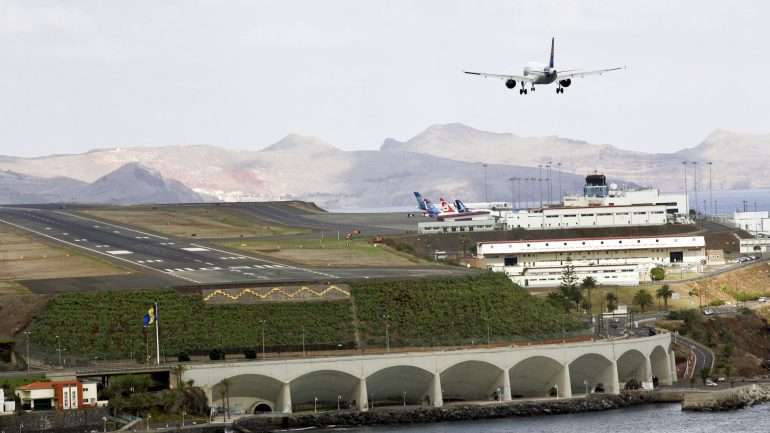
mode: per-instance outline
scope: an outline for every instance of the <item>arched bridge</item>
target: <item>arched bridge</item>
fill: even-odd
[[[508,401],[518,398],[554,397],[567,398],[588,392],[619,393],[624,383],[632,379],[648,383],[655,375],[661,384],[671,384],[675,379],[675,367],[670,334],[660,334],[655,336],[609,341],[605,340],[577,343],[447,351],[259,361],[248,361],[188,366],[182,375],[185,381],[191,380],[205,390],[212,406],[221,407],[227,398],[230,407],[249,412],[278,411],[287,413],[320,408],[353,407],[362,410],[384,405],[424,405],[441,406],[446,402],[492,400]]]

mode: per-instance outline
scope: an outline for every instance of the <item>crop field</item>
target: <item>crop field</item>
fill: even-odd
[[[424,346],[486,343],[488,335],[490,342],[553,338],[583,328],[580,324],[561,310],[554,308],[543,299],[534,297],[514,284],[504,275],[497,273],[488,273],[480,276],[445,280],[422,280],[391,282],[357,283],[350,284],[358,315],[360,336],[367,344],[384,345],[385,327],[389,327],[391,346]]]
[[[216,348],[234,351],[258,347],[261,343],[262,321],[265,321],[265,343],[268,349],[284,346],[300,346],[304,327],[305,338],[308,345],[352,345],[353,334],[350,302],[267,303],[243,305],[206,305],[198,295],[180,295],[171,290],[153,291],[64,294],[50,301],[44,313],[34,320],[31,328],[33,344],[53,348],[57,346],[56,335],[60,337],[62,346],[71,351],[107,359],[118,358],[141,358],[145,352],[145,344],[154,345],[154,327],[150,327],[146,340],[142,324],[143,316],[155,301],[159,304],[159,318],[162,352],[172,357],[181,352],[205,354]]]
[[[186,238],[194,237],[207,239],[226,238],[245,238],[300,234],[307,233],[306,229],[289,227],[269,224],[239,213],[234,210],[209,206],[180,206],[176,207],[168,206],[159,207],[145,206],[135,206],[129,207],[81,210],[83,214],[105,219],[120,224],[124,224],[167,235]]]
[[[83,255],[69,249],[50,245],[4,224],[0,224],[0,281],[0,293],[9,292],[15,293],[20,290],[20,286],[14,282],[19,280],[112,275],[128,273],[128,271],[103,260]]]
[[[394,267],[423,266],[432,263],[401,252],[382,244],[373,244],[364,239],[340,240],[334,239],[298,239],[267,241],[251,240],[220,242],[224,247],[241,250],[246,253],[255,253],[310,266],[339,266]]]
[[[205,305],[199,295],[182,295],[172,291],[151,291],[63,294],[50,301],[45,311],[37,315],[31,326],[32,343],[51,352],[56,350],[58,334],[62,347],[69,352],[102,359],[128,358],[141,359],[154,342],[153,329],[144,337],[141,318],[153,302],[159,302],[162,353],[173,357],[181,352],[205,355],[214,348],[233,353],[261,347],[262,320],[265,320],[265,343],[267,351],[299,351],[304,331],[307,350],[322,349],[384,346],[387,321],[393,347],[470,344],[485,342],[489,331],[490,342],[553,338],[579,329],[580,325],[568,315],[515,286],[506,277],[495,274],[453,279],[351,284],[353,300],[298,302],[267,302],[251,304]]]

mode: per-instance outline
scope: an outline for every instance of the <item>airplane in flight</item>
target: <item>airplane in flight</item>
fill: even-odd
[[[599,75],[609,72],[625,69],[625,66],[614,67],[602,69],[590,70],[573,69],[567,70],[556,70],[554,60],[554,44],[555,38],[552,38],[550,57],[548,66],[537,62],[530,62],[524,67],[522,75],[495,74],[480,72],[462,71],[467,74],[481,76],[485,78],[496,78],[505,80],[505,86],[509,89],[514,89],[519,82],[520,84],[519,94],[528,94],[527,86],[529,86],[529,91],[535,92],[535,84],[546,84],[557,83],[556,93],[564,94],[564,88],[569,87],[572,83],[573,78],[583,77],[591,75]]]

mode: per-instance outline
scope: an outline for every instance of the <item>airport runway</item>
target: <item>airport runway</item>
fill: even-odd
[[[137,229],[48,208],[0,207],[0,223],[5,223],[38,236],[98,255],[116,262],[143,269],[148,276],[152,274],[159,276],[159,280],[168,283],[170,277],[181,285],[257,282],[328,281],[339,279],[397,278],[409,278],[461,274],[465,273],[464,269],[438,268],[312,268],[283,263],[267,258],[247,255],[213,246],[206,243],[179,239],[146,232]]]
[[[120,262],[150,271],[164,274],[188,283],[203,284],[244,281],[313,280],[339,278],[331,273],[293,266],[261,258],[257,258],[195,242],[171,238],[97,220],[48,209],[0,208],[0,221],[43,237]]]

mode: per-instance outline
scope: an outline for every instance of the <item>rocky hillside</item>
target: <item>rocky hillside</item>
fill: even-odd
[[[136,163],[129,163],[89,184],[85,182],[60,176],[48,178],[24,175],[8,171],[0,171],[0,204],[48,203],[53,202],[104,203],[122,204],[200,202],[203,198],[178,181],[165,178],[155,171]]]
[[[130,163],[139,163],[166,179],[175,179],[204,199],[225,201],[298,199],[316,202],[323,207],[361,207],[408,206],[413,203],[411,192],[417,190],[434,197],[440,195],[472,201],[484,201],[484,163],[489,164],[487,172],[487,195],[490,200],[510,200],[519,194],[511,192],[510,177],[540,177],[537,165],[560,162],[562,175],[553,171],[553,198],[557,200],[559,177],[565,193],[581,190],[584,175],[596,171],[606,173],[614,182],[653,186],[669,191],[682,190],[682,160],[699,161],[699,189],[707,187],[707,161],[716,161],[713,167],[714,189],[753,188],[770,187],[770,178],[756,174],[765,172],[770,163],[770,135],[749,135],[717,130],[697,146],[673,153],[655,154],[629,151],[607,144],[596,144],[557,137],[522,137],[514,134],[486,132],[457,123],[432,126],[405,142],[387,138],[379,150],[345,151],[314,137],[291,135],[260,150],[232,150],[210,145],[190,145],[102,149],[80,154],[28,158],[0,157],[0,169],[35,178],[63,177],[90,183]],[[108,200],[116,191],[109,185],[116,179],[108,178],[89,188],[89,200]],[[539,201],[538,183],[530,181],[522,189],[522,200]],[[182,185],[166,185],[167,192],[151,199],[175,198]],[[117,195],[115,200],[132,202],[149,194],[146,190],[137,192],[137,197]],[[68,188],[54,190],[46,196],[67,197]],[[691,187],[694,166],[688,164]],[[7,192],[3,199],[8,203],[11,199]]]
[[[700,163],[699,186],[705,190],[707,179],[707,161],[714,161],[714,188],[727,189],[757,188],[770,187],[770,178],[755,175],[770,164],[770,135],[741,134],[722,130],[713,133],[697,146],[675,152],[658,154],[629,151],[607,144],[595,144],[558,137],[523,137],[508,133],[495,133],[478,130],[458,123],[431,126],[423,132],[404,142],[388,138],[380,149],[407,151],[452,158],[457,160],[530,166],[559,161],[568,172],[583,174],[597,171],[643,185],[653,186],[666,190],[682,190],[683,175],[682,160],[695,161]],[[690,177],[694,173],[690,164]]]

